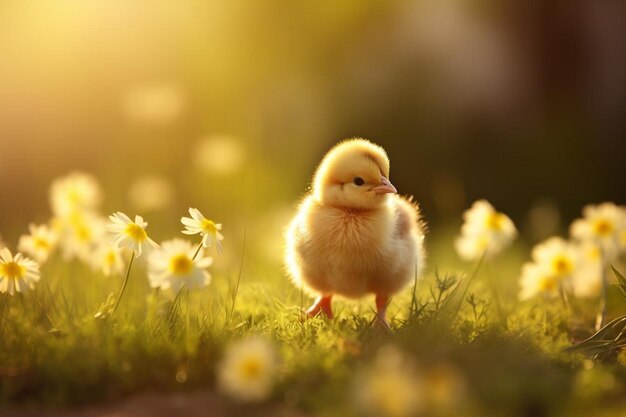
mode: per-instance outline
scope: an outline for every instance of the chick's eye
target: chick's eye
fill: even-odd
[[[355,177],[353,180],[353,183],[358,186],[361,186],[365,184],[365,182],[363,178],[359,177]]]

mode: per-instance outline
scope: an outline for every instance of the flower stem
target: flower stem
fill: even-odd
[[[608,277],[607,276],[607,268],[605,260],[604,252],[602,251],[601,257],[602,273],[602,285],[601,289],[600,310],[596,317],[595,330],[598,331],[601,329],[604,324],[607,308]]]
[[[113,315],[117,309],[119,303],[124,293],[127,286],[133,261],[135,257],[135,252],[133,251],[130,259],[123,284],[123,285],[116,301],[111,312],[111,315]]]
[[[244,226],[243,235],[243,245],[242,250],[241,261],[237,281],[234,290],[232,294],[232,303],[231,307],[230,312],[227,319],[227,325],[231,322],[234,311],[236,299],[238,292],[242,276],[243,269],[246,250],[246,229]]]
[[[4,317],[6,309],[8,303],[9,295],[10,294],[6,293],[4,294],[3,295],[3,300],[2,307],[0,311],[0,332],[4,326]]]
[[[195,253],[192,258],[192,262],[197,257],[199,253],[202,248],[203,244],[203,242],[201,241],[196,250]]]
[[[570,304],[569,303],[569,299],[565,290],[564,286],[562,284],[560,285],[559,286],[559,293],[563,306],[566,310],[571,310]]]

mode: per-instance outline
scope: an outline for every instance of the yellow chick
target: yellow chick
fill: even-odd
[[[311,316],[323,314],[332,319],[331,299],[335,295],[350,298],[358,298],[371,293],[375,294],[378,318],[387,325],[385,316],[390,297],[400,291],[420,273],[424,263],[423,241],[424,237],[424,226],[417,206],[411,200],[397,195],[397,190],[389,180],[390,160],[383,148],[364,139],[357,138],[340,142],[326,154],[316,171],[313,179],[312,190],[301,203],[295,216],[287,229],[285,261],[289,274],[296,285],[318,297],[307,312]]]

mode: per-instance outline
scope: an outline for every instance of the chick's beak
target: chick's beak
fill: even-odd
[[[397,190],[386,177],[382,176],[381,179],[381,184],[372,189],[378,195],[382,194],[391,193],[397,193]]]

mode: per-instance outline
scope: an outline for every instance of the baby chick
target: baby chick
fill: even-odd
[[[325,155],[314,176],[311,193],[304,198],[287,230],[285,259],[288,270],[295,284],[318,297],[307,312],[311,317],[321,313],[332,319],[331,299],[335,295],[351,298],[358,298],[370,293],[374,293],[378,316],[386,326],[385,314],[390,297],[398,292],[419,275],[424,263],[423,241],[424,237],[424,226],[420,218],[418,206],[409,199],[397,195],[397,190],[389,180],[390,162],[383,148],[364,139],[357,138],[340,142]]]

